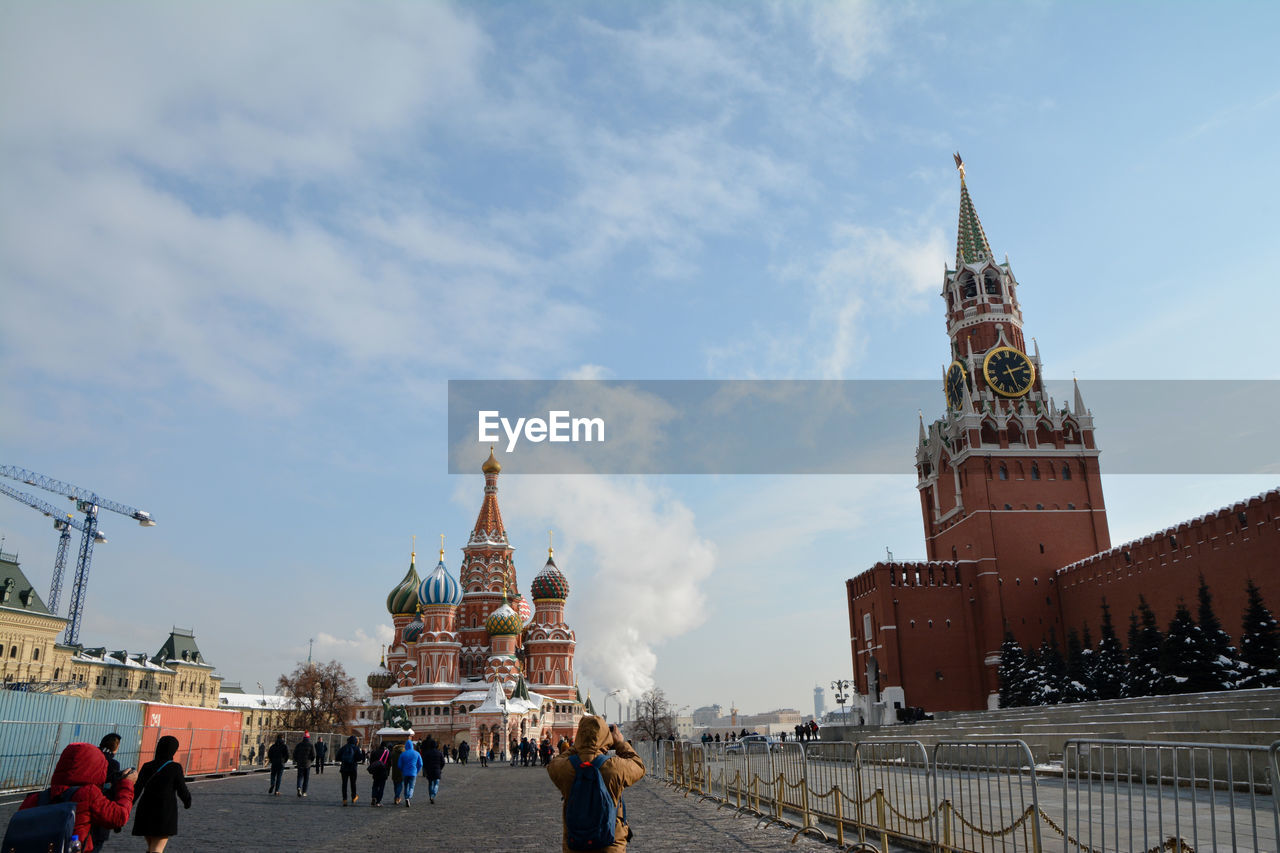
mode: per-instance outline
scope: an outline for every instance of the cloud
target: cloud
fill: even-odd
[[[804,301],[811,306],[805,328],[795,331],[760,327],[743,341],[708,348],[709,367],[712,374],[778,378],[799,377],[829,379],[848,378],[865,354],[870,332],[866,317],[880,318],[925,308],[925,297],[940,289],[947,254],[944,234],[939,228],[919,229],[903,238],[882,227],[842,223],[833,226],[828,248],[811,263],[801,261],[778,269],[779,278],[800,283],[808,291]]]
[[[819,58],[838,74],[851,80],[860,80],[868,74],[876,59],[888,52],[891,21],[886,9],[871,0],[830,0],[815,4],[812,8],[811,29]]]
[[[557,534],[557,562],[571,584],[567,618],[578,634],[576,665],[581,676],[595,684],[622,690],[632,699],[653,686],[659,646],[699,625],[705,616],[704,585],[716,566],[716,548],[699,533],[693,512],[678,499],[641,479],[588,476],[531,476],[510,478],[503,486],[504,513],[527,526],[551,527]],[[539,567],[524,563],[521,569],[522,586],[526,587]]]

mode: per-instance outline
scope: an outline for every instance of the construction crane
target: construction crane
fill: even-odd
[[[66,496],[76,502],[76,510],[85,516],[79,527],[82,534],[71,600],[68,610],[68,624],[64,637],[64,644],[73,645],[78,643],[80,625],[87,588],[88,573],[92,557],[93,547],[97,539],[99,509],[106,509],[134,519],[142,526],[150,527],[156,524],[149,513],[126,505],[104,499],[88,490],[14,466],[0,465],[0,475],[54,493]]]
[[[60,534],[48,604],[49,611],[56,616],[58,612],[62,583],[65,570],[66,557],[71,537],[71,528],[83,532],[83,527],[70,513],[63,513],[51,505],[33,496],[0,482],[0,492],[28,505],[53,519],[54,527]],[[94,533],[95,544],[103,544],[108,541],[102,530],[98,529]]]

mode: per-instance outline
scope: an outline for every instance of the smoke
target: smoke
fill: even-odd
[[[500,499],[509,528],[550,529],[556,530],[556,561],[571,585],[565,617],[577,634],[576,668],[582,679],[634,699],[655,685],[656,650],[663,642],[695,628],[704,620],[705,602],[701,586],[715,568],[715,546],[698,534],[693,512],[668,492],[635,478],[592,476],[530,476],[509,478],[501,484]],[[542,542],[512,542],[518,547],[517,563],[521,587],[526,590],[545,560],[538,547]]]

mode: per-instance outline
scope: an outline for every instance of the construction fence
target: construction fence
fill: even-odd
[[[864,741],[757,744],[659,742],[640,745],[651,775],[685,792],[765,823],[794,827],[795,837],[812,834],[855,850],[887,851],[894,845],[953,853],[973,853],[1062,850],[1066,853],[1135,853],[1280,850],[1280,740],[1270,747],[1107,740],[1069,740],[1061,764],[1037,765],[1028,746],[1020,740],[946,741],[930,746],[912,739],[873,739]]]

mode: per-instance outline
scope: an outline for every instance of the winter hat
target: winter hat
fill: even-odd
[[[309,739],[310,735],[309,731],[305,732],[304,733],[304,739]]]

